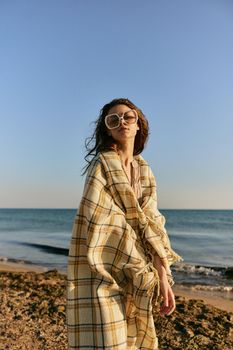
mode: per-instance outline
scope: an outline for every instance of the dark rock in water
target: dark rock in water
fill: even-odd
[[[229,279],[233,279],[233,267],[230,267],[226,269],[225,272],[225,276]]]
[[[43,244],[34,243],[22,242],[21,242],[17,244],[20,244],[26,246],[28,246],[32,248],[35,248],[48,253],[52,253],[52,254],[68,256],[68,254],[69,250],[66,248],[52,246]]]

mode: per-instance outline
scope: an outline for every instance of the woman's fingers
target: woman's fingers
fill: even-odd
[[[166,308],[167,307],[169,306],[169,302],[168,295],[167,291],[166,291],[163,296],[163,304]]]
[[[163,302],[160,308],[160,314],[163,315],[169,315],[174,311],[176,306],[175,303],[175,298],[173,292],[171,288],[168,288],[168,289],[167,293],[162,294],[163,298]]]
[[[162,298],[163,301],[161,306],[160,307],[160,315],[169,315],[174,311],[176,306],[175,303],[175,297],[172,289],[168,282],[167,277],[163,277],[160,281],[160,291]]]
[[[167,315],[169,315],[174,311],[176,307],[175,300],[174,296],[172,296],[171,300],[170,298],[169,309],[168,308],[167,312],[168,310]]]
[[[169,294],[169,306],[167,310],[167,315],[170,315],[175,309],[175,299],[174,294],[171,288],[170,287]]]

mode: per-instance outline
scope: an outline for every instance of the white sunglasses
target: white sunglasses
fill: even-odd
[[[111,130],[112,129],[118,128],[120,125],[121,121],[123,121],[127,124],[133,124],[137,123],[138,117],[136,110],[132,109],[131,110],[124,112],[120,118],[119,114],[115,113],[110,114],[105,117],[105,124],[107,128]]]

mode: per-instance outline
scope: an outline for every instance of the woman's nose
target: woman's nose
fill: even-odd
[[[120,119],[120,125],[125,124],[125,120],[123,116],[121,116]]]

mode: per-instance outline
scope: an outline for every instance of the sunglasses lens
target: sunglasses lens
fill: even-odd
[[[132,124],[136,123],[137,119],[137,116],[136,111],[132,110],[127,112],[124,115],[124,119],[127,124]]]
[[[119,118],[117,114],[111,114],[113,115],[108,115],[106,118],[106,124],[109,129],[111,129],[115,128],[119,126]]]

